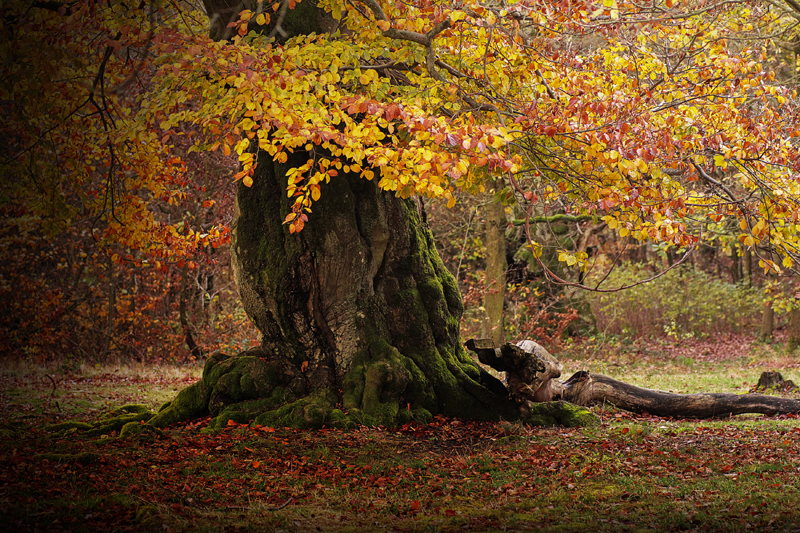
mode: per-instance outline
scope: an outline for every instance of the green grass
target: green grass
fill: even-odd
[[[0,435],[0,482],[5,521],[16,530],[93,531],[103,529],[139,531],[394,531],[436,532],[485,531],[795,531],[800,518],[800,418],[744,415],[724,420],[673,420],[629,415],[612,407],[593,408],[603,421],[599,427],[582,429],[532,428],[516,424],[438,420],[435,425],[390,430],[378,429],[264,432],[245,427],[228,427],[219,435],[200,434],[201,424],[186,423],[167,429],[164,437],[150,441],[85,438],[75,433],[56,438],[37,429],[45,423],[76,417],[89,420],[127,403],[144,403],[154,408],[200,376],[199,368],[85,367],[58,376],[55,396],[49,376],[58,370],[19,366],[1,370],[3,419]],[[601,372],[637,385],[679,392],[746,392],[766,369],[780,370],[785,378],[799,380],[793,359],[766,347],[744,357],[710,360],[701,353],[670,357],[666,346],[662,354],[638,352],[611,350],[604,357],[572,351],[561,356],[567,376],[579,369]],[[96,463],[72,460],[79,453],[98,455]]]

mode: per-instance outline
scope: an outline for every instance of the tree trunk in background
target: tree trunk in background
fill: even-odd
[[[742,275],[744,283],[748,287],[752,287],[752,253],[749,247],[743,247],[742,252]]]
[[[108,256],[108,266],[107,270],[108,282],[107,325],[106,323],[105,342],[103,352],[103,359],[107,358],[113,346],[113,342],[116,316],[116,277],[114,265],[111,253]]]
[[[771,302],[766,302],[763,307],[761,325],[759,335],[759,340],[763,342],[768,342],[772,340],[774,328],[774,309]]]
[[[181,272],[181,278],[179,302],[179,318],[184,336],[185,342],[192,356],[196,359],[200,359],[204,355],[194,339],[193,330],[188,318],[187,302],[188,298],[189,284],[188,280],[189,274],[188,262],[185,262]]]
[[[787,343],[786,347],[787,351],[792,352],[800,345],[800,308],[795,307],[789,310]]]
[[[507,221],[504,206],[495,197],[487,207],[485,229],[486,263],[485,278],[484,301],[485,316],[482,325],[482,337],[491,339],[498,346],[505,342],[504,316],[504,309],[507,269],[505,231]]]
[[[742,279],[742,262],[738,247],[734,246],[733,245],[730,258],[731,257],[732,264],[730,269],[731,277],[733,283],[739,283]]]

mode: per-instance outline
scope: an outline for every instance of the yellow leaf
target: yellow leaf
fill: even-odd
[[[240,140],[237,144],[235,148],[236,152],[241,155],[249,146],[250,142],[249,139],[244,138]]]
[[[311,189],[312,200],[317,201],[319,200],[321,195],[320,188],[319,186],[312,186]]]
[[[256,23],[260,25],[262,25],[266,24],[266,17],[264,13],[260,13],[262,14],[257,15],[256,19]]]
[[[251,177],[249,176],[245,176],[242,181],[245,186],[249,188],[250,187],[253,185],[253,181]]]
[[[740,219],[740,220],[739,224],[741,229],[745,231],[748,229],[747,221],[744,219]]]
[[[466,18],[466,14],[462,11],[454,11],[449,16],[452,23],[455,23]]]
[[[784,257],[782,261],[783,266],[787,268],[791,268],[793,266],[793,262],[791,258],[788,256],[784,256]]]

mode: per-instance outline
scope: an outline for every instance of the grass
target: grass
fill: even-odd
[[[127,366],[76,368],[69,372],[18,365],[0,370],[2,422],[0,428],[0,496],[6,523],[15,530],[90,531],[101,529],[140,531],[415,531],[424,532],[477,531],[796,531],[800,518],[800,417],[741,416],[722,420],[674,420],[631,415],[608,406],[595,408],[603,425],[587,429],[533,428],[507,423],[477,423],[438,418],[427,426],[411,425],[392,430],[377,428],[307,431],[230,426],[218,435],[201,434],[205,421],[188,422],[168,429],[164,437],[153,441],[85,438],[73,433],[57,438],[38,429],[45,423],[70,418],[91,419],[125,403],[144,403],[154,408],[200,376],[200,368]],[[746,392],[766,369],[780,370],[785,378],[798,380],[798,364],[770,346],[752,344],[729,357],[710,357],[695,346],[688,351],[666,345],[610,347],[602,357],[581,346],[561,354],[566,376],[579,369],[601,372],[637,385],[679,392]],[[80,452],[98,458],[95,462],[77,460]]]

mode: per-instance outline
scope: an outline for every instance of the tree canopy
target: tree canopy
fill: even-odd
[[[424,195],[455,201],[454,190],[480,191],[496,176],[507,182],[506,199],[519,201],[529,213],[566,213],[600,218],[625,239],[668,243],[686,249],[733,220],[741,242],[757,251],[764,269],[793,268],[798,257],[797,176],[797,95],[792,84],[797,67],[792,42],[799,13],[794,2],[660,2],[644,5],[627,1],[399,2],[323,0],[317,3],[326,13],[325,34],[288,30],[281,25],[288,9],[303,9],[303,2],[245,2],[231,11],[231,20],[211,20],[214,40],[209,37],[207,7],[186,2],[124,4],[81,0],[4,4],[2,37],[3,167],[3,210],[21,232],[32,224],[49,233],[87,216],[104,220],[102,238],[145,252],[160,263],[181,259],[187,249],[225,238],[225,227],[186,232],[153,216],[153,201],[174,202],[187,170],[176,146],[188,143],[193,151],[235,153],[241,165],[235,178],[250,186],[259,157],[285,163],[291,153],[307,153],[306,161],[288,170],[287,193],[295,201],[286,221],[289,232],[302,231],[327,183],[343,171],[356,173],[401,196]],[[588,269],[586,254],[563,252],[560,258],[568,265]],[[530,242],[535,255],[542,243]]]

